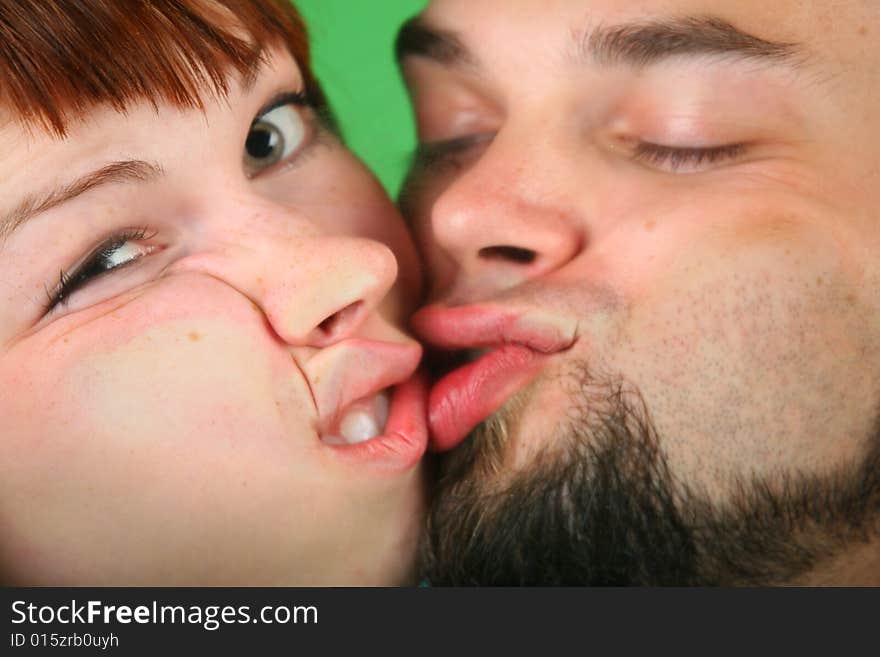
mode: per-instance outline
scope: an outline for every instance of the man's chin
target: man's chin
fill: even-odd
[[[608,585],[671,586],[694,585],[768,585],[809,582],[827,565],[876,539],[880,504],[880,431],[874,436],[872,449],[862,462],[848,465],[822,477],[793,472],[768,480],[741,478],[737,493],[721,506],[683,485],[671,472],[642,398],[613,381],[591,381],[590,392],[562,423],[547,422],[543,435],[536,419],[545,413],[539,381],[519,393],[498,413],[482,424],[460,448],[444,457],[423,556],[426,575],[435,585]]]

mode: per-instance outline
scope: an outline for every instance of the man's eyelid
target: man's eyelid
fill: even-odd
[[[455,80],[451,83],[443,83],[423,90],[410,88],[411,99],[415,110],[419,141],[423,143],[437,143],[478,133],[485,134],[497,131],[506,120],[506,112],[502,97],[486,86],[468,81]]]
[[[447,138],[432,140],[421,140],[418,145],[419,149],[437,151],[456,151],[463,150],[482,145],[491,143],[494,139],[497,133],[493,131],[487,131],[485,132],[475,132]]]
[[[502,120],[494,115],[490,115],[478,109],[468,108],[452,111],[452,116],[444,117],[433,117],[421,120],[418,126],[418,140],[420,144],[433,145],[460,143],[471,141],[476,143],[492,139],[498,132],[503,124]]]
[[[645,134],[641,131],[628,130],[624,131],[611,130],[603,138],[610,147],[619,152],[632,153],[640,151],[651,150],[657,152],[686,152],[695,153],[699,152],[708,153],[730,149],[742,149],[754,147],[760,140],[731,135],[727,137],[712,138],[694,137],[660,137],[653,134]]]
[[[746,147],[750,143],[743,141],[728,141],[713,143],[665,143],[659,140],[643,139],[637,139],[632,142],[635,148],[643,148],[652,149],[658,151],[673,152],[708,153],[721,151],[729,149]]]
[[[752,145],[748,142],[734,142],[710,146],[671,146],[640,140],[631,148],[631,155],[634,161],[642,163],[654,169],[668,173],[697,173],[728,166],[742,162]]]
[[[413,152],[411,164],[413,170],[423,172],[452,163],[459,163],[464,160],[470,161],[481,156],[483,150],[490,146],[495,137],[496,133],[482,133],[432,142],[419,142]]]

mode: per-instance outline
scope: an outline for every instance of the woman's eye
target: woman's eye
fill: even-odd
[[[274,165],[287,159],[301,148],[307,137],[308,129],[297,105],[289,103],[275,108],[264,113],[253,122],[245,142],[244,164],[247,175],[252,177]]]
[[[747,149],[747,144],[740,143],[709,147],[675,147],[646,142],[638,142],[635,147],[633,155],[635,160],[672,173],[696,173],[705,170],[713,165],[739,160]]]
[[[131,264],[156,251],[158,247],[143,244],[142,241],[150,239],[145,229],[137,229],[122,233],[111,238],[99,247],[78,266],[69,272],[61,272],[59,281],[53,291],[47,291],[49,298],[48,312],[67,301],[72,294],[96,278]]]

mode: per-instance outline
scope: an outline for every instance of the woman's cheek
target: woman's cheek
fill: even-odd
[[[68,393],[80,400],[73,413],[83,427],[104,427],[125,443],[142,440],[186,444],[212,437],[215,442],[230,443],[252,434],[268,436],[279,432],[272,358],[265,353],[265,346],[241,331],[215,320],[172,321],[158,326],[111,350],[93,355],[69,370]]]
[[[0,359],[0,386],[16,393],[0,397],[3,439],[0,443],[0,518],[13,536],[0,550],[30,580],[41,572],[51,581],[101,581],[91,570],[99,544],[111,554],[126,554],[132,564],[142,564],[146,572],[162,549],[185,550],[205,532],[217,530],[213,516],[246,515],[254,510],[244,505],[249,500],[297,499],[284,488],[297,479],[302,463],[313,464],[317,440],[310,426],[314,413],[308,388],[287,352],[272,340],[250,303],[244,299],[245,311],[217,285],[202,286],[200,299],[191,299],[189,318],[164,294],[145,294],[136,301],[78,325],[69,321],[62,335],[55,332],[36,334]],[[241,486],[248,485],[251,495],[242,499]],[[61,556],[51,546],[67,545]],[[126,568],[126,563],[113,563],[107,568]],[[131,582],[132,573],[115,573]]]
[[[267,332],[264,321],[248,300],[210,278],[206,284],[190,284],[191,296],[169,284],[142,295],[130,303],[79,321],[74,318],[59,331],[34,336],[0,362],[0,380],[19,394],[3,403],[5,429],[12,431],[11,442],[27,448],[32,459],[61,458],[66,452],[129,450],[167,448],[171,456],[183,449],[233,449],[240,440],[260,440],[268,449],[289,434],[303,434],[314,411],[307,385],[285,349]],[[48,453],[42,453],[38,446],[45,443]]]

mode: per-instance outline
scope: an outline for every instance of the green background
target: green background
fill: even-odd
[[[396,31],[404,20],[416,14],[427,4],[427,0],[293,0],[308,24],[313,52],[315,70],[332,104],[348,144],[378,176],[392,196],[396,196],[414,144],[414,126],[404,89],[393,58],[393,45]]]

